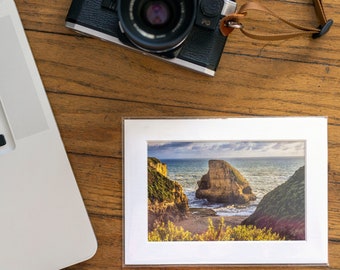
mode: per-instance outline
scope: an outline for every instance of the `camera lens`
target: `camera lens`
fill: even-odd
[[[196,0],[118,0],[118,14],[121,27],[123,31],[130,41],[138,47],[148,52],[159,53],[166,52],[174,49],[182,43],[190,32],[195,20],[196,10]]]
[[[147,4],[143,14],[146,20],[151,26],[156,27],[161,27],[166,24],[169,20],[171,16],[170,8],[169,8],[167,4],[161,1],[156,1],[148,3]]]

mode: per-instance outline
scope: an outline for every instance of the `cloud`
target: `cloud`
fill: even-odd
[[[232,141],[210,142],[212,141],[204,142],[183,142],[178,141],[174,142],[149,142],[148,147],[148,156],[155,156],[159,158],[215,158],[238,157],[251,157],[286,156],[304,156],[305,145],[303,141]]]
[[[170,149],[176,149],[185,148],[189,148],[192,144],[193,146],[193,142],[156,142],[149,142],[148,144],[149,150],[158,150],[162,151]]]

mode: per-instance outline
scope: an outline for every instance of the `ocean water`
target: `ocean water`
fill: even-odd
[[[279,185],[286,181],[293,175],[296,170],[305,165],[305,161],[304,157],[277,157],[273,158],[244,158],[224,159],[238,170],[248,181],[257,199],[245,205],[228,205],[220,203],[210,203],[204,199],[196,199],[195,192],[198,187],[197,183],[204,174],[208,173],[208,163],[209,159],[162,159],[161,161],[167,164],[169,178],[178,182],[182,185],[185,192],[188,198],[190,208],[209,208],[214,210],[218,215],[225,216],[248,216],[254,212],[258,204],[265,195]]]

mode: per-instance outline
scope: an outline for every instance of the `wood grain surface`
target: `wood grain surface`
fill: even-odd
[[[65,19],[71,0],[15,0],[54,113],[80,189],[97,237],[99,246],[96,254],[92,259],[69,268],[74,270],[113,269],[123,269],[122,232],[123,213],[122,144],[122,117],[224,117],[287,116],[328,116],[329,125],[329,267],[318,266],[313,269],[340,269],[340,112],[340,39],[339,20],[340,1],[325,0],[326,15],[336,21],[328,34],[317,40],[305,37],[273,42],[251,40],[235,30],[230,36],[224,50],[217,74],[214,78],[204,76],[97,39],[83,36],[64,27]],[[262,0],[266,5],[289,19],[310,26],[318,26],[311,0]],[[253,14],[246,26],[249,30],[269,32],[276,21],[268,16]],[[310,266],[296,267],[292,265],[290,269],[310,269]],[[208,269],[221,269],[226,267],[211,267]],[[255,265],[253,269],[267,268]],[[270,269],[287,269],[279,266]],[[185,267],[172,267],[179,270]]]

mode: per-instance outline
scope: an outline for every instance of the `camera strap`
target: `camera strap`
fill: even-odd
[[[283,18],[267,8],[258,2],[248,2],[242,5],[237,12],[222,18],[220,25],[220,30],[223,35],[227,36],[235,29],[239,29],[242,33],[248,37],[255,39],[262,40],[281,40],[311,34],[314,39],[322,36],[328,32],[333,23],[331,19],[327,20],[324,9],[323,5],[322,0],[313,0],[315,11],[320,24],[320,27],[308,27],[294,23]],[[271,34],[267,34],[263,35],[247,31],[241,22],[241,21],[245,19],[250,10],[263,12],[272,16],[291,27],[293,30],[287,33]]]

